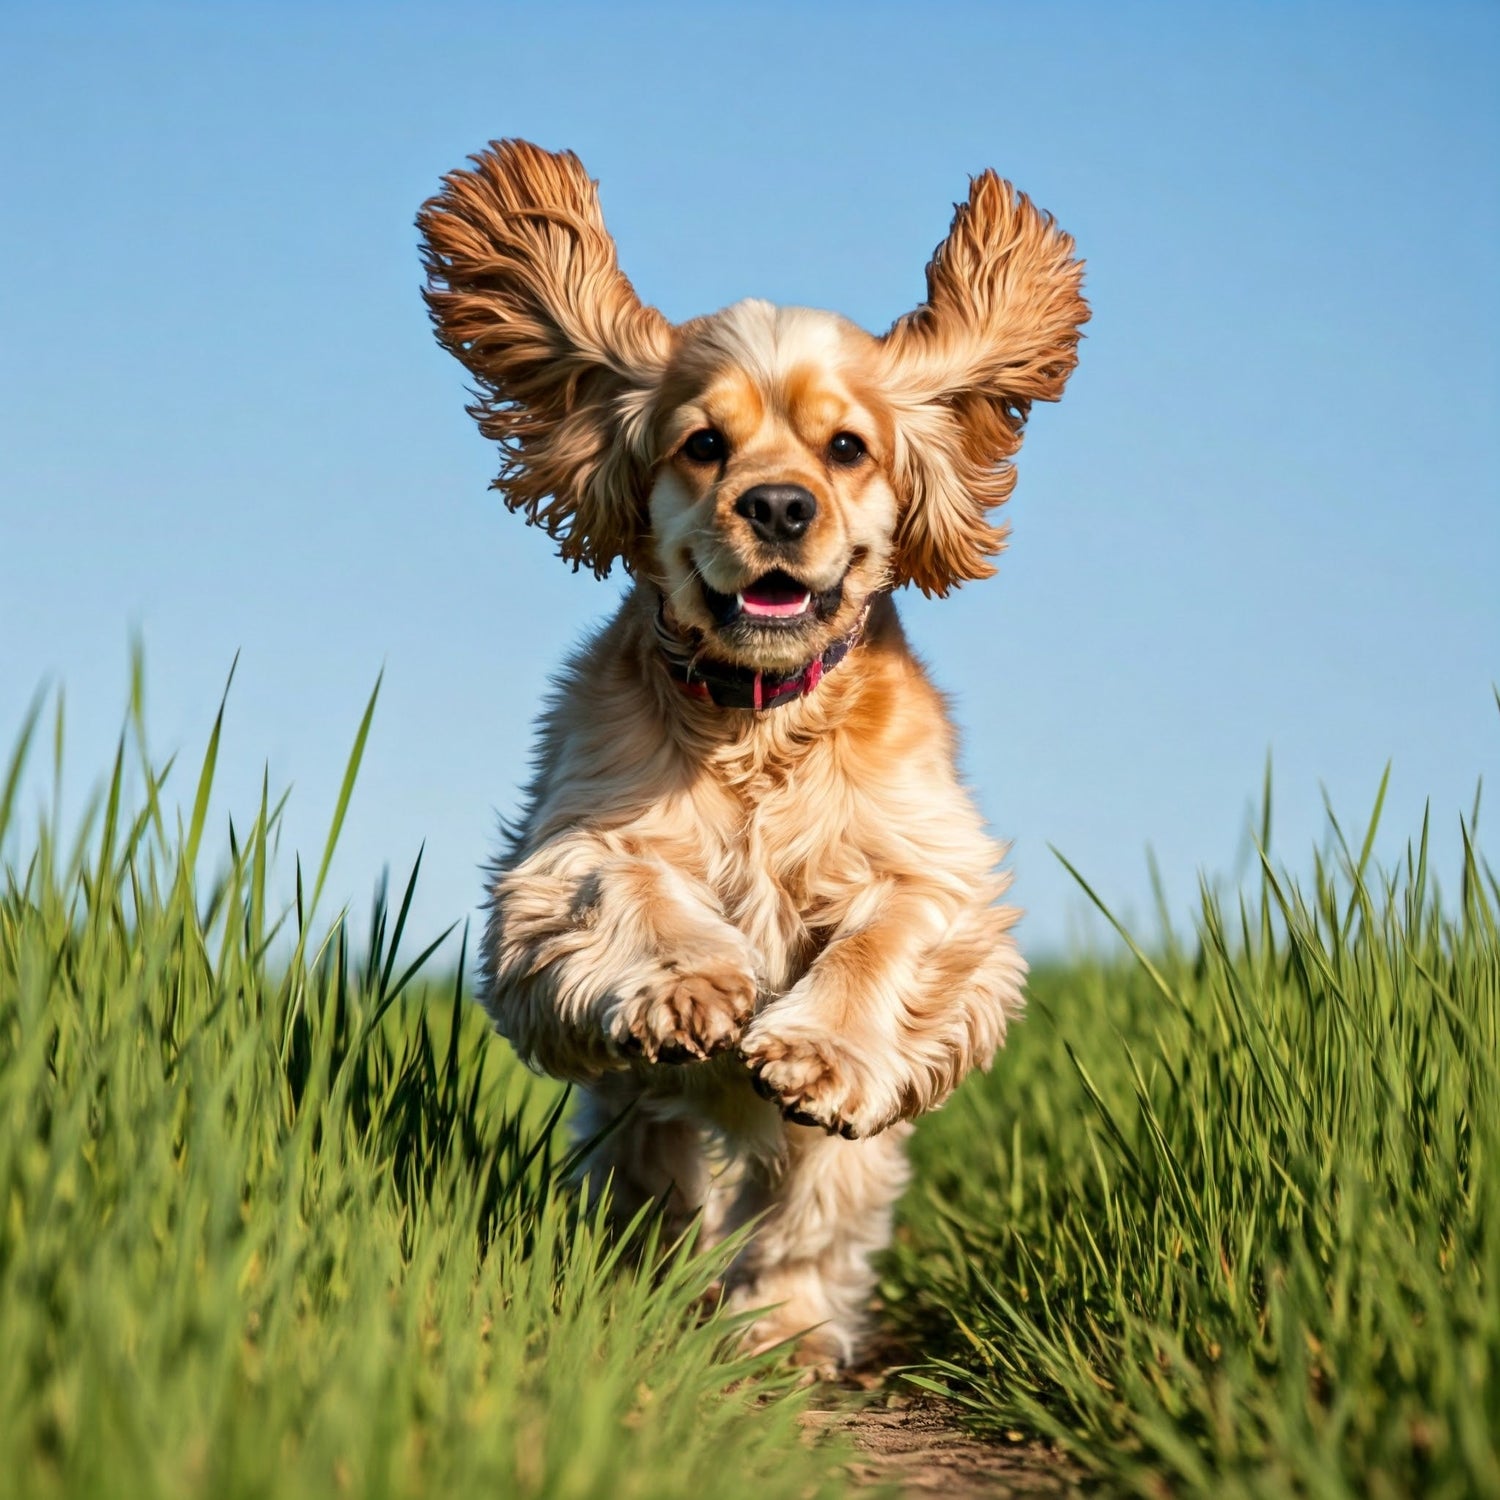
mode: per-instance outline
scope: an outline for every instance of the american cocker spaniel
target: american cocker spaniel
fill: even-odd
[[[574,155],[503,140],[448,177],[418,217],[436,335],[478,382],[472,414],[503,455],[497,486],[507,505],[550,532],[565,560],[603,576],[620,561],[634,582],[618,611],[564,666],[542,720],[535,778],[492,872],[481,993],[496,1026],[530,1065],[581,1086],[591,1175],[610,1180],[618,1214],[654,1199],[718,1235],[757,1219],[725,1287],[731,1306],[763,1310],[746,1335],[755,1348],[795,1338],[806,1362],[834,1368],[858,1356],[873,1274],[905,1176],[906,1123],[943,1101],[973,1066],[987,1067],[1022,999],[1024,972],[997,847],[956,772],[954,734],[943,700],[906,643],[892,594],[910,584],[933,596],[990,575],[1006,534],[991,513],[1009,496],[1030,403],[1061,397],[1088,313],[1072,239],[993,171],[976,177],[927,269],[927,300],[878,337],[831,313],[749,300],[675,326],[634,294],[602,219],[595,185]]]

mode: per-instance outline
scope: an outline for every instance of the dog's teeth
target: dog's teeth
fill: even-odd
[[[743,595],[744,594],[738,593],[735,596],[735,602],[737,607],[740,611],[744,611],[745,603]]]

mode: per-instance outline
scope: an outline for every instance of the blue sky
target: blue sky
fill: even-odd
[[[501,134],[576,149],[597,178],[625,267],[644,297],[678,319],[749,295],[835,308],[877,329],[921,298],[923,266],[971,172],[994,165],[1057,214],[1086,255],[1094,319],[1065,402],[1034,414],[1000,576],[941,603],[910,599],[904,615],[964,728],[966,767],[995,830],[1011,839],[1028,946],[1045,953],[1086,935],[1082,898],[1046,846],[1055,844],[1121,912],[1149,921],[1145,847],[1154,848],[1174,905],[1186,911],[1200,871],[1233,878],[1268,750],[1277,778],[1276,848],[1303,869],[1322,828],[1322,787],[1349,823],[1364,818],[1389,758],[1389,855],[1432,800],[1439,853],[1454,872],[1458,814],[1500,758],[1499,424],[1500,12],[1493,5],[601,6],[23,6],[0,15],[0,732],[7,740],[39,681],[67,687],[69,806],[107,765],[124,706],[130,635],[145,639],[155,745],[199,755],[232,657],[242,654],[225,724],[223,807],[249,809],[267,762],[273,786],[291,784],[290,841],[316,852],[365,696],[384,666],[383,698],[330,890],[363,905],[382,864],[402,872],[426,840],[417,930],[432,932],[474,906],[496,814],[512,810],[548,669],[619,589],[570,574],[486,489],[495,460],[463,413],[463,372],[432,344],[420,303],[412,214],[446,169]]]

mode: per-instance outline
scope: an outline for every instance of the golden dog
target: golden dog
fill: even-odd
[[[928,299],[878,338],[833,314],[751,300],[674,327],[634,295],[579,159],[507,140],[451,175],[419,216],[436,335],[479,382],[472,414],[504,454],[497,485],[507,504],[550,532],[564,558],[604,576],[620,560],[635,582],[617,613],[565,666],[543,720],[535,780],[493,872],[481,974],[483,999],[497,1027],[532,1066],[582,1085],[586,1135],[615,1120],[589,1161],[623,1215],[656,1198],[681,1216],[701,1212],[710,1236],[760,1218],[728,1278],[732,1305],[762,1311],[747,1337],[758,1348],[800,1335],[799,1355],[825,1368],[857,1357],[878,1252],[905,1180],[904,1123],[942,1102],[972,1066],[987,1067],[1022,999],[1024,973],[996,847],[957,774],[946,706],[906,644],[890,593],[909,583],[932,595],[989,575],[1005,535],[990,514],[1009,495],[1029,404],[1061,397],[1087,313],[1072,239],[992,171],[977,177],[927,269]]]

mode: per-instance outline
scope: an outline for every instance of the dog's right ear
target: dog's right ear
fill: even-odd
[[[509,139],[475,156],[473,169],[454,171],[418,214],[428,283],[425,295],[440,342],[477,377],[477,399],[469,408],[485,435],[500,443],[504,462],[495,483],[508,507],[547,529],[565,559],[605,576],[617,557],[633,563],[644,533],[649,405],[671,351],[672,328],[657,310],[643,305],[617,264],[615,245],[602,220],[596,187],[573,152],[551,154],[526,142]]]

